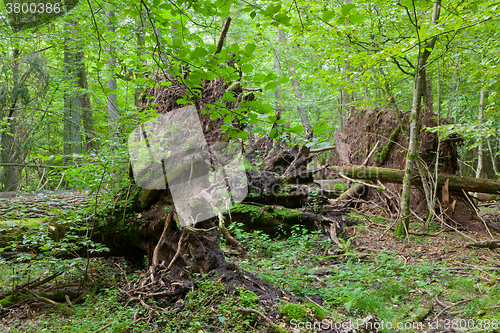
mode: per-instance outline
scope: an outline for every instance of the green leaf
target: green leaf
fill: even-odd
[[[356,23],[361,23],[365,20],[365,16],[362,15],[357,13],[352,13],[354,14],[350,15],[350,20]]]
[[[256,47],[257,46],[253,43],[248,43],[245,47],[245,52],[247,56],[251,56],[254,51]]]
[[[280,78],[277,82],[277,84],[284,84],[289,82],[289,78],[287,77],[284,77]]]
[[[248,133],[245,131],[243,130],[238,133],[239,137],[240,138],[245,141],[248,140]]]
[[[324,11],[322,15],[322,19],[324,22],[328,22],[329,21],[336,15],[335,11]]]
[[[275,5],[270,4],[265,10],[266,14],[271,15],[273,15],[277,13],[281,10],[281,4]]]
[[[319,126],[314,130],[313,135],[319,135],[325,131],[327,129],[328,125],[326,122],[325,123]]]
[[[268,73],[270,74],[266,75],[266,79],[270,81],[273,80],[277,79],[278,78],[276,74],[272,73]]]
[[[267,78],[263,75],[261,74],[257,74],[253,77],[254,81],[263,81]]]
[[[269,135],[272,139],[276,139],[278,136],[278,132],[276,128],[272,128],[269,134]]]
[[[250,13],[250,16],[252,19],[255,18],[256,14],[256,12],[254,11]]]
[[[267,113],[274,110],[273,106],[271,104],[267,103],[263,103],[260,108],[263,112]]]
[[[355,8],[355,5],[353,4],[346,4],[342,6],[342,15],[345,16],[348,12],[354,8]]]
[[[208,53],[206,49],[200,47],[196,47],[191,53],[191,56],[194,58],[198,58],[205,57]]]
[[[231,45],[230,50],[231,52],[235,53],[235,54],[239,52],[240,48],[238,44],[236,43],[235,43]]]
[[[208,51],[210,54],[214,54],[217,49],[217,46],[212,44],[213,45],[209,45],[208,50]]]
[[[290,128],[290,132],[296,133],[298,134],[303,132],[304,130],[303,126],[301,125],[298,125],[294,126]]]
[[[214,80],[215,76],[216,75],[213,72],[209,71],[203,73],[202,77],[207,80],[210,81]]]
[[[222,100],[229,102],[236,101],[236,99],[232,92],[226,92],[223,96]]]
[[[241,71],[244,73],[248,73],[252,72],[254,68],[252,64],[245,64],[241,66]]]
[[[274,19],[278,22],[284,25],[288,25],[290,23],[291,19],[286,13],[280,13],[276,15],[275,15]]]
[[[232,120],[232,116],[231,118],[228,114],[223,120],[224,124],[230,124]]]
[[[276,88],[277,84],[276,82],[271,82],[266,85],[264,87],[265,90],[274,90]]]

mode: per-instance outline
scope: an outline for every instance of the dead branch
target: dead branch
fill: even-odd
[[[165,239],[167,234],[167,230],[169,226],[172,216],[172,212],[169,212],[169,213],[166,218],[163,231],[157,244],[153,252],[152,262],[152,266],[156,266],[159,264],[158,261],[158,257],[159,251],[164,242]]]
[[[231,18],[229,16],[224,23],[222,28],[220,36],[217,44],[217,48],[214,54],[216,54],[221,53],[224,42],[226,36],[231,22]]]
[[[271,327],[279,332],[285,331],[288,332],[288,331],[274,323],[272,320],[265,315],[259,311],[254,309],[246,308],[240,308],[238,309],[240,312],[256,314],[266,321]]]
[[[495,249],[500,247],[500,241],[496,240],[486,240],[488,241],[483,241],[473,242],[465,244],[465,247],[468,248],[476,247],[477,248],[482,248]]]

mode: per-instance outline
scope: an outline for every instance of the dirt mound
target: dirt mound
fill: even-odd
[[[398,126],[393,110],[376,108],[372,110],[360,110],[352,109],[347,122],[341,134],[341,139],[350,147],[352,164],[359,165],[364,161],[377,142],[379,142],[376,154],[372,154],[365,165],[374,165],[379,157],[382,150],[388,143],[392,135],[394,144],[388,153],[389,158],[377,166],[387,168],[404,169],[405,163],[406,151],[408,143],[400,130],[395,136],[393,134]],[[436,153],[438,146],[438,135],[427,131],[424,129],[437,126],[436,114],[425,112],[421,115],[419,145],[420,156],[433,171],[435,165]],[[451,137],[441,142],[439,165],[439,173],[454,174],[459,170],[456,142],[461,140],[456,137]],[[339,165],[340,160],[336,151],[332,151],[329,160],[330,165]],[[406,127],[409,128],[409,112],[402,117]],[[445,119],[441,119],[441,124],[450,124]]]
[[[398,130],[398,123],[393,110],[376,108],[372,110],[357,110],[353,108],[350,112],[349,118],[340,136],[341,141],[345,144],[350,156],[351,165],[361,165],[376,145],[375,152],[368,159],[364,165],[404,170],[408,144],[402,132]],[[419,156],[431,172],[434,173],[439,141],[438,134],[427,131],[426,128],[437,127],[437,116],[430,112],[422,110],[418,143]],[[449,209],[446,213],[458,228],[462,227],[471,231],[486,232],[484,226],[477,216],[467,197],[462,193],[452,193],[450,195],[450,202],[453,202],[453,209]],[[448,174],[455,174],[459,171],[457,145],[462,139],[456,135],[441,141],[438,167],[439,173]],[[396,199],[389,200],[387,196],[382,196],[378,190],[368,187],[363,198],[388,209],[395,214],[400,202]],[[423,188],[414,186],[412,190],[411,209],[419,215],[425,215],[427,211],[426,197]],[[329,165],[341,165],[341,160],[337,151],[333,150],[328,161]],[[400,194],[402,189],[402,184],[384,184],[390,192]],[[409,112],[401,116],[405,127],[409,129]],[[446,119],[441,119],[441,124],[450,124]],[[441,198],[441,189],[439,189],[436,197]],[[391,141],[393,142],[392,146],[387,144]],[[414,174],[418,174],[417,169]]]
[[[159,83],[167,81],[162,75],[158,75],[153,78],[158,83],[146,90],[140,99],[145,113],[152,109],[156,113],[164,114],[171,111],[186,106],[179,102],[184,99],[186,95],[193,95],[187,100],[187,104],[195,104],[205,136],[208,143],[216,142],[220,142],[223,136],[220,127],[224,124],[223,120],[230,115],[214,120],[209,117],[212,113],[218,113],[218,107],[215,106],[217,101],[223,101],[223,95],[228,91],[234,94],[236,100],[223,102],[226,109],[235,109],[239,107],[238,103],[242,101],[252,100],[254,97],[253,93],[244,93],[242,87],[236,84],[235,89],[227,82],[220,78],[209,81],[203,80],[203,84],[201,88],[197,90],[190,90],[183,84],[177,81],[172,82],[168,87]],[[242,129],[244,125],[237,123],[236,127]]]

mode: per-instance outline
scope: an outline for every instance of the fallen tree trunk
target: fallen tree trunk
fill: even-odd
[[[356,179],[372,180],[373,181],[380,180],[381,182],[396,183],[403,184],[404,172],[403,170],[383,168],[373,167],[349,166],[329,166],[328,168],[337,174],[341,173],[349,177]],[[455,175],[443,174],[438,174],[437,184],[439,188],[445,185],[446,180],[449,180],[448,188],[452,191],[467,191],[484,193],[499,194],[500,192],[500,181],[488,179],[480,178],[464,177]],[[412,180],[412,184],[418,186],[422,186],[422,181],[419,175],[415,175]]]

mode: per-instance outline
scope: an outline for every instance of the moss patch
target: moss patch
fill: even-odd
[[[270,234],[276,234],[278,230],[287,232],[291,230],[291,225],[302,224],[302,213],[298,210],[277,206],[253,204],[247,204],[243,203],[238,205],[231,210],[232,221],[234,221],[243,223],[242,229],[247,231],[252,230],[260,230]]]
[[[300,321],[305,321],[307,318],[307,311],[303,306],[296,304],[290,303],[286,303],[280,307],[280,312],[288,319],[286,320],[290,320],[294,319]]]
[[[0,300],[0,306],[4,307],[8,307],[21,301],[22,301],[22,297],[15,295],[10,295]]]

